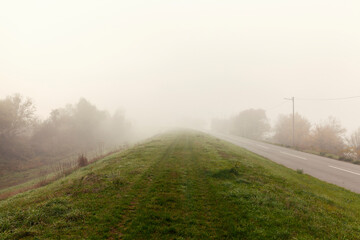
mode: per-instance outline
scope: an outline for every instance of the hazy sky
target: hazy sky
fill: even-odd
[[[0,98],[15,93],[20,93],[33,99],[38,107],[38,111],[44,118],[52,109],[75,102],[82,96],[96,104],[99,108],[113,110],[120,108],[125,111],[127,116],[140,124],[146,122],[161,124],[170,124],[190,118],[208,120],[214,117],[227,117],[247,108],[265,108],[272,121],[280,113],[291,113],[290,101],[274,109],[282,102],[284,97],[309,98],[333,98],[360,95],[360,0],[304,0],[300,1],[278,0],[226,1],[194,0],[188,1],[152,0],[110,1],[102,0],[66,1],[0,0]],[[338,117],[344,125],[351,130],[360,126],[360,99],[339,101],[296,101],[297,112],[316,122],[330,115]]]

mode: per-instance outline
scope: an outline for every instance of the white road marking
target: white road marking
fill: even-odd
[[[291,154],[286,152],[281,151],[279,152],[293,157],[294,157],[305,160],[308,160],[306,158]]]
[[[270,149],[268,147],[258,144],[256,144],[256,145],[265,149]]]
[[[360,177],[360,173],[354,172],[344,169],[329,165],[330,168],[332,168],[347,172],[357,175],[359,175]]]

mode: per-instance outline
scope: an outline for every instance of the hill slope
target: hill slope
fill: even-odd
[[[177,132],[156,137],[147,142],[120,154],[113,155],[77,171],[68,177],[42,188],[21,194],[0,203],[0,239],[131,239],[289,239],[360,239],[360,196],[338,187],[322,182],[307,175],[298,173],[235,146],[200,133],[192,132]]]

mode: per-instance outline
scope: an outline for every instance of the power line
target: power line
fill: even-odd
[[[356,96],[345,97],[335,98],[296,98],[297,100],[312,101],[328,101],[345,100],[359,98],[360,98],[360,95]]]
[[[296,100],[300,100],[315,101],[328,101],[345,100],[359,98],[360,98],[360,95],[356,96],[347,97],[333,98],[296,98]],[[294,148],[295,146],[295,98],[293,97],[291,98],[285,98],[285,100],[289,100],[292,101],[292,143]]]

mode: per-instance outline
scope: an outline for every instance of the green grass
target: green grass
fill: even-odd
[[[40,181],[47,175],[53,175],[58,168],[62,165],[77,162],[78,154],[68,154],[61,156],[43,156],[36,158],[24,160],[23,162],[19,164],[12,163],[14,161],[8,161],[7,164],[1,162],[0,158],[0,193],[11,191],[15,189],[24,188],[30,185]],[[104,153],[100,153],[96,150],[89,151],[85,153],[89,160],[97,158],[102,154],[106,154],[110,152],[114,152],[115,149],[110,148],[104,149]],[[15,166],[10,167],[13,164]]]
[[[45,187],[24,193],[0,202],[0,239],[360,239],[360,195],[286,168],[236,146],[197,132],[174,132],[154,138],[147,142],[119,154],[115,154],[79,170],[68,176]]]
[[[40,168],[35,168],[23,170],[19,170],[17,171],[13,170],[3,171],[1,175],[0,176],[0,191],[2,191],[9,187],[14,187],[18,185],[23,184],[29,181],[40,177],[41,175],[40,173],[45,171],[46,169],[47,171],[48,166],[44,166]]]

